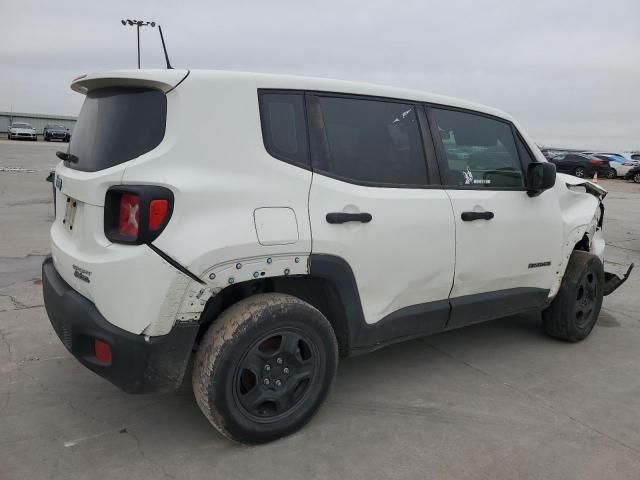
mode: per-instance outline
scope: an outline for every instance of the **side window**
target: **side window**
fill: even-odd
[[[374,186],[411,186],[428,184],[424,150],[414,105],[391,102],[349,98],[320,96],[317,99],[324,127],[323,144],[326,155],[321,158],[314,158],[314,168],[355,183],[374,184]]]
[[[485,188],[524,187],[524,176],[511,126],[507,123],[479,115],[463,112],[432,108],[431,113],[433,121],[439,133],[442,150],[446,157],[446,165],[441,166],[446,185],[467,186],[477,188]]]
[[[262,92],[259,96],[263,140],[266,150],[274,157],[286,162],[310,168],[305,117],[304,97],[303,93],[274,93]]]

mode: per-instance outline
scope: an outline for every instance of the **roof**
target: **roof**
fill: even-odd
[[[154,84],[165,91],[168,91],[184,80],[191,81],[196,80],[209,80],[213,82],[217,80],[231,80],[235,83],[247,82],[260,88],[307,90],[338,93],[366,95],[438,104],[473,110],[514,121],[509,115],[500,110],[472,102],[417,90],[406,89],[363,82],[358,82],[316,77],[217,70],[158,70],[122,70],[86,75],[72,82],[71,88],[81,93],[113,82],[118,79],[126,79],[130,85],[146,83]]]

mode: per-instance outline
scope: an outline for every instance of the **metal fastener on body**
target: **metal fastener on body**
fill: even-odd
[[[284,275],[289,275],[290,271],[291,270],[287,268],[287,269],[284,270]]]
[[[300,261],[300,257],[295,257],[294,261],[295,263],[299,263]]]
[[[268,378],[264,378],[263,382],[265,385],[269,385],[270,383],[270,379]]]
[[[281,379],[280,381],[279,379],[275,381],[275,385],[278,387],[280,387],[282,384]]]
[[[236,263],[235,267],[237,268],[235,269],[240,269],[242,268],[242,264],[240,263]]]
[[[216,277],[215,273],[210,273],[209,275],[209,279],[214,280]]]
[[[253,273],[253,277],[256,278],[258,278],[260,276],[259,271],[258,273],[257,271]]]
[[[279,366],[280,365],[283,363],[283,359],[280,357],[279,356],[276,360],[276,362]]]
[[[286,368],[283,368],[283,373],[286,375],[290,373],[290,371],[288,367],[284,367]]]
[[[269,258],[266,259],[268,260],[266,260],[268,264],[271,264],[273,260],[272,259],[270,256]]]
[[[233,277],[231,277],[228,279],[228,283],[230,284],[233,284],[235,281]]]

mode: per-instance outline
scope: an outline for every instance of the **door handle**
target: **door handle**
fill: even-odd
[[[484,220],[490,220],[494,218],[494,213],[489,211],[484,212],[464,212],[460,215],[463,221],[472,221],[481,219]]]
[[[372,215],[368,213],[352,213],[336,212],[326,213],[326,221],[330,224],[340,224],[350,222],[356,222],[367,223],[372,220]]]

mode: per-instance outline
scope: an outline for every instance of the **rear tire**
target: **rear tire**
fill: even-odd
[[[253,295],[233,305],[222,313],[204,335],[195,358],[192,380],[195,397],[200,408],[212,425],[225,436],[240,443],[255,444],[267,442],[295,432],[310,420],[328,394],[335,375],[338,359],[338,347],[332,327],[323,314],[312,306],[293,296],[275,293]]]
[[[635,173],[632,178],[635,183],[640,183],[640,173]]]
[[[579,178],[584,178],[586,175],[586,170],[583,168],[585,167],[577,167],[574,172],[574,175]]]
[[[555,338],[571,342],[577,342],[582,340],[590,334],[597,320],[602,305],[604,281],[604,270],[601,260],[595,255],[582,251],[577,250],[572,253],[560,287],[556,296],[548,308],[542,312],[543,323],[546,333]]]
[[[606,178],[609,179],[616,179],[617,177],[617,171],[614,169],[610,169],[607,173]]]

